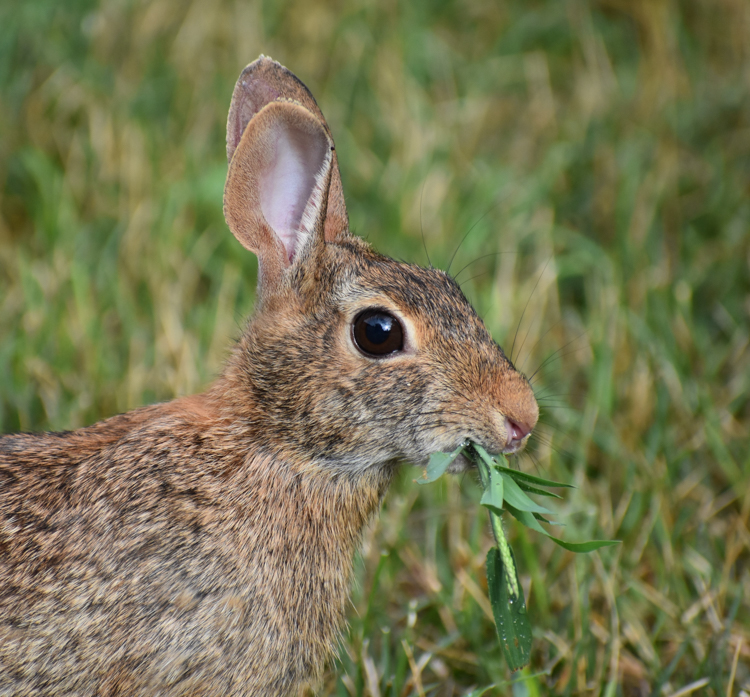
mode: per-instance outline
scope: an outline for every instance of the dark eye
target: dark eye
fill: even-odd
[[[378,309],[370,309],[362,312],[355,318],[352,327],[352,333],[355,344],[363,354],[373,357],[381,357],[403,350],[403,330],[399,320],[386,311]]]

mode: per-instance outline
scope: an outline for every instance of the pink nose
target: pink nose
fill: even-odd
[[[516,447],[528,436],[532,429],[529,425],[514,421],[510,419],[506,418],[507,428],[507,447]]]

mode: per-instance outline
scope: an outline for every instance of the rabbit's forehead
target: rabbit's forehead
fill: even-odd
[[[454,280],[444,272],[436,269],[428,269],[382,257],[360,265],[356,272],[347,278],[341,297],[345,305],[346,314],[351,314],[370,306],[382,306],[394,310],[412,320],[419,329],[436,330],[440,333],[463,338],[469,336],[491,341],[489,335],[482,322]]]

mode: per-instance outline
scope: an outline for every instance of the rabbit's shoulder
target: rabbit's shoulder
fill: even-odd
[[[89,534],[97,532],[105,538],[114,539],[135,532],[125,519],[144,520],[140,530],[157,524],[169,507],[164,505],[174,490],[201,491],[200,477],[185,476],[187,472],[207,472],[199,463],[210,460],[214,466],[219,466],[212,454],[205,453],[211,432],[204,408],[193,398],[143,408],[115,416],[86,428],[68,432],[8,435],[0,439],[0,544],[5,550],[5,559],[18,569],[28,564],[34,567],[64,564],[65,559],[78,554],[77,546],[85,546]],[[148,511],[156,511],[159,515],[147,516]]]

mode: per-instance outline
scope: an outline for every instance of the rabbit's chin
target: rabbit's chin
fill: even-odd
[[[475,465],[466,457],[460,453],[448,467],[447,472],[451,474],[460,474],[472,469],[476,469]]]
[[[446,471],[449,474],[461,474],[471,470],[475,470],[476,466],[466,457],[462,454],[459,454],[448,467]],[[427,464],[430,458],[424,458],[424,462],[418,463],[414,461],[402,461],[402,463],[411,465],[411,466],[424,468]]]

